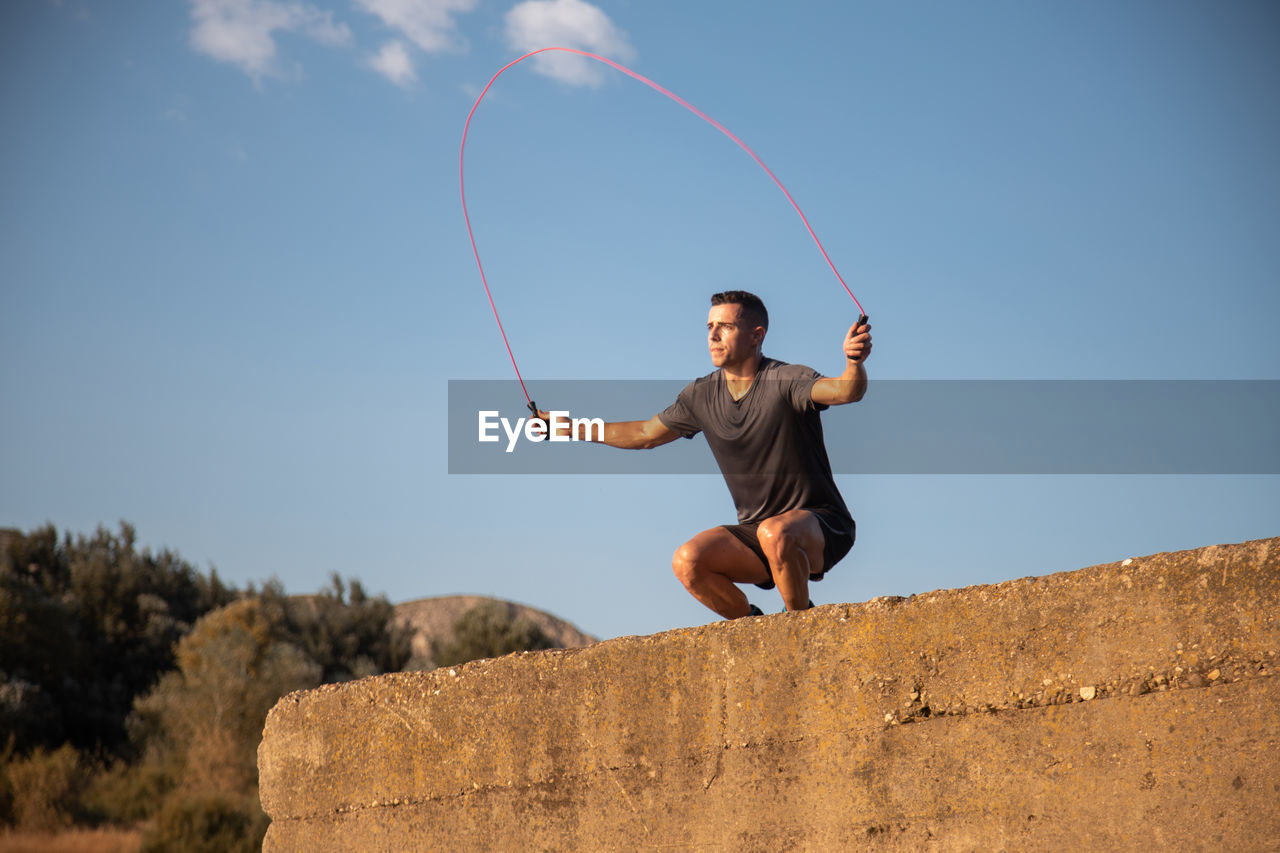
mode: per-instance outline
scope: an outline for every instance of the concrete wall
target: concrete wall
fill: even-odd
[[[289,695],[270,712],[259,754],[262,803],[272,819],[267,851],[434,850],[1007,850],[1167,848],[1280,851],[1280,659],[1280,538],[1140,558],[1046,577],[742,620],[597,644],[583,649],[515,655],[432,672],[391,675]]]

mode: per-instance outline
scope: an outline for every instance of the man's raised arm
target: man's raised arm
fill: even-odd
[[[846,362],[845,370],[839,377],[825,377],[812,384],[811,397],[815,403],[825,405],[839,405],[861,400],[867,389],[867,375],[863,365],[872,348],[870,323],[855,323],[846,334],[843,345]]]
[[[600,430],[593,429],[590,424],[580,421],[576,423],[577,435],[572,437],[581,441],[589,441],[625,449],[647,449],[657,447],[679,438],[680,434],[668,427],[656,415],[647,421],[611,422],[603,423],[603,437]],[[575,425],[560,418],[557,423],[563,425],[556,433],[567,437]],[[538,411],[538,417],[550,424],[550,412]]]

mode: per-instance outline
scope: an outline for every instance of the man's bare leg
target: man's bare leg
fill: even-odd
[[[753,551],[721,526],[701,532],[678,548],[673,557],[673,571],[688,591],[703,604],[724,618],[731,619],[749,615],[750,606],[746,596],[735,584],[740,583],[761,583],[770,579],[770,571]]]
[[[809,603],[808,584],[810,575],[822,573],[825,538],[820,524],[814,514],[805,510],[793,510],[762,521],[757,530],[761,547],[769,561],[771,574],[788,611],[807,609]]]

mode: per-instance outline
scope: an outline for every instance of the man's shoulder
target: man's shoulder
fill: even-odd
[[[712,388],[722,371],[718,369],[710,373],[696,378],[687,383],[683,391],[688,392],[695,393]]]
[[[762,361],[759,371],[759,375],[766,375],[773,379],[780,380],[786,380],[816,378],[822,376],[819,372],[807,365],[787,363],[774,358],[767,358]]]

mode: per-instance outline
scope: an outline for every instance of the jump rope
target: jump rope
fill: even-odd
[[[462,207],[468,234],[484,289],[515,372],[528,406],[534,417],[538,419],[538,410],[525,385],[494,301],[477,247],[467,207],[465,188],[465,151],[471,120],[488,91],[504,72],[523,61],[544,52],[557,51],[574,54],[596,60],[617,70],[659,92],[713,126],[748,154],[782,192],[796,212],[833,273],[860,311],[857,326],[865,324],[868,318],[863,307],[835,266],[805,215],[790,193],[773,172],[750,147],[721,124],[671,91],[621,64],[599,55],[576,49],[563,47],[546,47],[528,53],[510,62],[497,71],[479,94],[468,115],[464,126],[459,154],[459,181]]]

